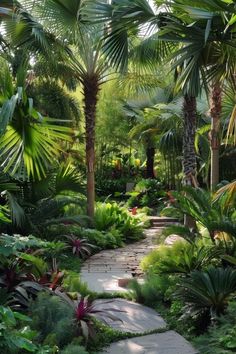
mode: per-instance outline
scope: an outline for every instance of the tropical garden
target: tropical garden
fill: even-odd
[[[101,352],[109,344],[130,335],[111,330],[105,319],[115,320],[107,309],[100,311],[93,302],[98,299],[122,297],[152,307],[164,317],[169,327],[187,338],[201,354],[228,354],[236,352],[236,198],[236,8],[234,0],[152,0],[42,0],[0,0],[0,353],[84,354]],[[172,217],[178,222],[167,227],[155,239],[156,248],[142,259],[143,282],[133,278],[125,293],[101,294],[92,291],[80,278],[80,269],[88,258],[102,250],[120,248],[143,239],[152,217]],[[169,246],[164,240],[174,236],[176,241]]]

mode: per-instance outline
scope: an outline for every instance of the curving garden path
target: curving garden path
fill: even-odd
[[[123,332],[132,333],[134,337],[130,339],[122,340],[114,343],[101,354],[197,354],[197,351],[184,338],[174,331],[169,331],[164,320],[155,310],[133,302],[118,298],[112,301],[108,300],[96,300],[96,307],[100,307],[100,309],[114,309],[114,316],[119,317],[120,321],[110,321],[109,325],[115,329]],[[152,227],[146,230],[146,238],[136,243],[118,249],[102,251],[88,259],[83,265],[81,272],[81,279],[88,284],[89,289],[98,292],[104,292],[127,291],[119,286],[118,279],[142,278],[142,272],[139,266],[141,259],[156,247],[155,242],[158,235],[167,224],[177,221],[170,218],[160,218],[156,217],[152,219]],[[111,315],[113,310],[110,310]]]

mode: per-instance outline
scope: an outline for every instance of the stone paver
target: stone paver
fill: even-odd
[[[149,335],[134,338],[120,341],[112,344],[110,347],[104,350],[103,354],[197,354],[197,351],[180,335],[173,331],[167,331],[167,332]]]
[[[109,312],[120,320],[115,321],[107,319],[107,322],[111,327],[117,330],[124,332],[139,333],[143,333],[162,328],[166,328],[166,323],[161,316],[158,315],[156,311],[148,307],[129,301],[122,299],[116,299],[112,300],[95,300],[96,308],[105,310],[109,308]],[[110,309],[115,310],[110,312]]]
[[[98,253],[88,259],[83,265],[81,272],[81,280],[87,283],[90,290],[98,292],[105,292],[126,291],[125,289],[118,286],[118,279],[138,277],[142,277],[142,272],[139,265],[142,258],[155,248],[155,240],[162,230],[162,228],[155,227],[144,231],[146,238],[134,244],[128,245],[124,247],[113,250],[105,250]]]
[[[170,235],[165,239],[164,244],[170,246],[172,246],[174,243],[182,241],[180,242],[186,242],[186,240],[182,237],[178,235],[174,234],[173,234],[171,235]]]

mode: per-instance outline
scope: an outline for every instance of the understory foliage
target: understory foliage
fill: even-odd
[[[136,185],[133,191],[128,193],[130,197],[127,202],[128,206],[133,207],[145,207],[156,208],[162,204],[166,196],[166,192],[163,191],[163,186],[161,182],[155,179],[148,179],[144,180],[140,180]]]
[[[129,213],[128,210],[123,207],[121,207],[116,203],[97,203],[95,211],[94,220],[95,228],[100,231],[108,231],[114,229],[119,231],[124,242],[129,242],[134,241],[140,239],[143,234],[143,223],[137,218],[132,217]]]
[[[194,344],[200,353],[209,354],[230,354],[235,352],[236,346],[236,342],[235,337],[236,329],[235,316],[236,306],[235,302],[231,302],[228,307],[225,314],[217,319],[217,324],[212,325],[205,334],[199,337],[194,339]]]
[[[236,290],[236,270],[229,267],[223,268],[210,267],[204,271],[194,271],[190,273],[189,277],[181,281],[180,284],[179,296],[186,304],[186,312],[187,308],[191,314],[195,313],[196,317],[200,313],[205,311],[207,316],[210,313],[211,322],[218,316],[224,313],[229,301],[230,297]]]
[[[144,271],[152,273],[163,274],[188,274],[194,270],[199,270],[203,269],[208,266],[212,262],[218,263],[218,258],[222,252],[213,246],[209,245],[204,245],[201,241],[194,243],[190,243],[184,240],[175,242],[171,247],[166,245],[162,245],[142,259],[141,265]]]
[[[37,333],[30,328],[30,325],[32,321],[29,317],[17,312],[12,311],[9,307],[0,306],[0,319],[1,323],[0,336],[0,348],[2,353],[8,354],[17,353],[27,352],[33,353],[37,353],[41,350],[42,353],[51,353],[50,347],[45,346],[41,347],[34,343]]]

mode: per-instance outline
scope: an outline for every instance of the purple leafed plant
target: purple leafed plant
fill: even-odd
[[[98,309],[90,300],[89,297],[90,296],[82,297],[78,294],[77,300],[72,300],[67,294],[60,291],[57,288],[54,293],[59,296],[73,308],[76,322],[79,328],[80,332],[84,337],[87,341],[89,337],[94,339],[95,334],[94,323],[93,318],[96,318],[107,324],[108,319],[115,321],[123,321],[109,312],[124,312],[113,308]]]
[[[93,249],[97,247],[93,245],[89,243],[88,243],[87,239],[78,239],[76,236],[72,235],[67,235],[64,237],[68,240],[67,241],[72,248],[72,250],[73,254],[77,255],[82,258],[85,258],[91,255],[92,248]]]

